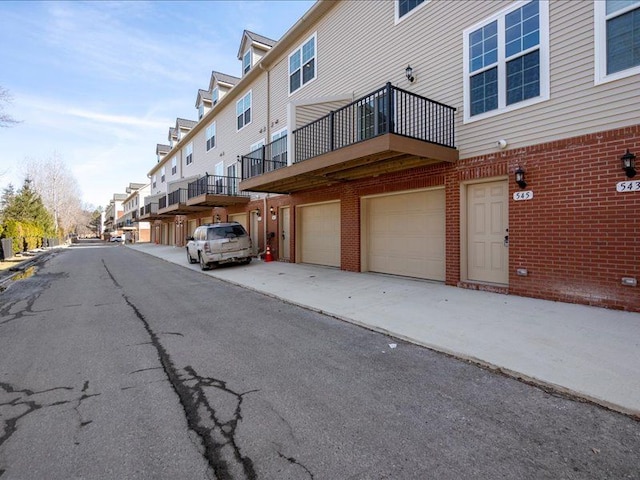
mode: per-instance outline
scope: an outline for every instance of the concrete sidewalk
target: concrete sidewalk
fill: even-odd
[[[497,369],[513,376],[578,396],[619,411],[640,417],[640,314],[456,288],[437,283],[377,274],[346,272],[326,267],[255,260],[249,266],[231,266],[202,273],[401,339]],[[125,246],[195,270],[200,266],[188,264],[184,248],[141,243]]]

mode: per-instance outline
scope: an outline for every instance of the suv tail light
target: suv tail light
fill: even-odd
[[[208,254],[212,253],[210,247],[209,242],[205,242],[204,245],[204,251]]]

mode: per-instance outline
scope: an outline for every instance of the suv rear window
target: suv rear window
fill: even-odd
[[[215,240],[225,238],[234,238],[246,235],[244,228],[240,225],[234,225],[232,226],[225,226],[215,227],[207,229],[207,240]]]

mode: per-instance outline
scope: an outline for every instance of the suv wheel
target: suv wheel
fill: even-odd
[[[199,255],[199,260],[200,266],[202,270],[207,270],[209,269],[209,265],[206,263],[202,255],[199,252],[198,257]]]

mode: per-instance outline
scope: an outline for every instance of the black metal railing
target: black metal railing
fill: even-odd
[[[167,194],[167,206],[182,204],[186,204],[187,200],[187,188],[179,188]]]
[[[158,213],[159,205],[159,203],[148,203],[150,204],[145,204],[144,211],[144,215],[156,214]],[[161,197],[164,198],[166,197]]]
[[[164,196],[159,198],[158,201],[158,208],[161,209],[166,208],[167,206],[167,197],[166,195]]]
[[[239,181],[238,177],[211,175],[208,174],[188,184],[188,199],[207,194],[208,195],[245,196],[249,194],[239,191],[238,187]]]
[[[285,135],[276,140],[253,151],[245,155],[241,156],[241,162],[242,180],[257,176],[287,166],[287,136]]]
[[[140,207],[139,212],[139,216],[141,217],[145,215],[145,206],[141,206],[143,207]]]
[[[406,91],[387,83],[385,87],[379,89],[292,132],[295,140],[295,163],[299,162],[381,135],[391,133],[449,147],[455,148],[454,116],[456,109],[446,105]]]

